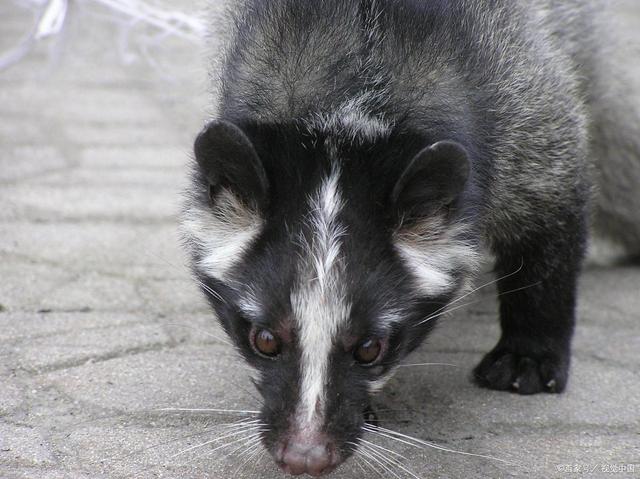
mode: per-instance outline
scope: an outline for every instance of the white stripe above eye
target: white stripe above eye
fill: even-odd
[[[339,170],[335,169],[322,183],[317,193],[310,200],[310,216],[309,225],[311,232],[310,238],[303,238],[302,243],[304,247],[297,285],[292,289],[291,298],[293,313],[298,328],[301,357],[300,370],[301,374],[300,395],[296,413],[297,427],[317,429],[322,424],[324,407],[326,400],[326,388],[330,355],[336,336],[342,325],[348,321],[351,308],[346,296],[344,277],[344,263],[341,257],[341,238],[347,232],[337,219],[343,205],[338,187],[339,177]]]
[[[230,191],[223,188],[216,197],[213,205],[199,205],[194,201],[187,206],[181,228],[187,244],[192,244],[200,254],[200,259],[196,265],[205,275],[219,279],[224,279],[229,270],[238,262],[247,248],[261,231],[263,224],[263,220],[258,214],[247,207]]]
[[[464,239],[464,225],[456,226],[445,225],[442,219],[436,218],[424,221],[412,227],[399,229],[394,236],[394,244],[398,252],[413,275],[420,293],[426,296],[434,296],[451,292],[457,288],[455,272],[459,270],[465,271],[467,275],[474,272],[478,266],[480,256],[476,246]]]
[[[241,298],[238,303],[238,306],[241,312],[248,318],[252,320],[260,320],[263,315],[263,308],[256,296],[253,289],[251,287],[247,287],[243,293]]]
[[[403,317],[404,317],[402,311],[398,309],[387,309],[382,312],[378,317],[378,321],[383,328],[387,329],[393,325],[398,323],[402,321]]]

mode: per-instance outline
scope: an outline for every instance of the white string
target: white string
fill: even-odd
[[[100,4],[126,17],[126,22],[130,24],[145,24],[152,27],[167,36],[174,36],[199,45],[203,43],[206,33],[206,25],[200,18],[175,10],[164,9],[153,6],[142,0],[23,0],[15,3],[20,3],[24,6],[36,10],[37,19],[34,25],[18,43],[14,48],[0,54],[0,70],[5,69],[23,59],[41,40],[56,36],[62,32],[67,22],[69,9],[71,1]]]

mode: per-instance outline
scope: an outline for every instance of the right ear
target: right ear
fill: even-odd
[[[266,207],[268,187],[268,183],[265,170],[251,141],[241,129],[232,123],[220,120],[211,122],[200,132],[195,141],[194,149],[196,161],[209,184],[209,194],[213,201],[221,188],[226,188],[233,192],[245,204],[262,210]]]
[[[463,146],[458,143],[444,140],[436,143],[423,149],[414,157],[398,180],[392,193],[392,200],[399,212],[410,216],[419,217],[425,216],[443,206],[452,204],[464,191],[470,172],[470,165],[467,152]]]

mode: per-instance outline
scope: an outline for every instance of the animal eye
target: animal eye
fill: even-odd
[[[370,338],[361,343],[354,351],[354,357],[357,362],[363,365],[369,365],[375,362],[380,356],[382,349],[382,342],[378,339]]]
[[[257,329],[252,335],[252,344],[255,350],[262,355],[271,358],[276,357],[280,352],[280,342],[271,332],[265,329]]]

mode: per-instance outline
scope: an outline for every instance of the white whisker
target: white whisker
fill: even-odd
[[[199,333],[213,338],[226,344],[230,346],[235,346],[225,338],[206,331],[204,329],[198,328],[188,325],[176,323],[162,323],[163,325],[171,327],[177,327],[194,330]]]
[[[261,434],[261,432],[253,432],[257,430],[257,427],[253,425],[249,427],[244,427],[240,430],[214,439],[185,449],[181,451],[170,456],[170,458],[174,458],[178,456],[188,452],[222,440],[231,437],[236,436],[240,434],[251,433],[249,436],[238,439],[222,445],[215,448],[210,452],[214,451],[223,447],[227,447],[238,442],[250,439],[257,436]]]
[[[486,299],[479,299],[449,309],[443,310],[439,310],[439,313],[434,313],[423,320],[417,325],[419,325],[441,316],[452,312],[458,309],[464,308],[473,305],[483,302]],[[497,295],[498,297],[502,296],[523,290],[536,286],[542,282],[537,280],[537,282],[507,291],[501,293]]]
[[[240,464],[234,473],[231,477],[237,477],[239,472],[243,469],[245,465],[253,459],[257,457],[263,450],[261,449],[262,443],[260,439],[253,445],[248,448],[239,456],[240,458],[244,455],[248,457]]]
[[[237,423],[242,423],[235,432],[195,446],[190,447],[170,456],[169,459],[176,457],[190,451],[224,439],[242,434],[251,433],[264,425],[260,424],[249,424],[248,427],[244,424],[245,420],[229,424],[228,427],[232,427],[237,426]],[[212,452],[221,448],[229,446],[237,442],[250,439],[253,435],[262,434],[259,431],[258,433],[238,439],[214,448],[209,452]],[[134,473],[133,477],[139,477],[142,473],[155,468],[158,465],[152,465],[139,470]],[[169,442],[175,442],[174,440]]]
[[[440,309],[436,312],[430,315],[418,323],[417,322],[417,326],[425,323],[442,316],[453,312],[459,309],[465,308],[478,303],[479,303],[485,300],[484,299],[477,300],[469,302],[450,308],[448,306],[444,309]]]
[[[363,466],[362,465],[359,459],[360,458],[356,456],[354,459],[355,464],[360,468],[363,473],[364,476],[363,477],[367,475],[367,473]]]
[[[429,442],[391,430],[378,426],[371,427],[371,425],[368,425],[367,430],[378,434],[413,446],[414,447],[426,446],[435,449],[447,452],[493,460],[508,464],[513,464],[508,461],[492,456],[466,452],[455,450]],[[400,438],[407,439],[402,441]],[[413,442],[407,442],[406,440],[411,441]]]
[[[159,443],[154,445],[142,448],[139,448],[125,455],[112,456],[101,459],[101,461],[122,460],[131,456],[151,450],[183,440],[203,435],[219,429],[227,429],[244,425],[244,424],[257,422],[257,420],[253,421],[248,421],[246,418],[241,420],[230,423],[217,424],[212,427],[199,432],[186,435]]]
[[[421,446],[393,436],[382,432],[377,430],[372,429],[365,427],[364,429],[367,431],[372,433],[386,438],[391,439],[404,444],[420,449],[422,449],[422,447]]]
[[[255,471],[258,465],[263,459],[267,451],[265,450],[267,449],[261,449],[260,452],[255,460],[254,462],[253,460],[253,465],[251,469],[252,473]]]
[[[409,367],[428,366],[442,366],[455,367],[459,367],[458,365],[449,363],[417,363],[413,364],[401,364],[397,367]]]
[[[360,455],[359,458],[374,472],[384,479],[384,477],[380,471],[376,468],[373,465],[367,458],[362,455]]]
[[[228,304],[227,303],[221,295],[216,292],[203,282],[197,278],[195,278],[195,281],[207,292],[213,297],[226,304]]]
[[[365,459],[361,453],[362,451],[358,443],[351,441],[347,441],[346,444],[351,446],[351,449],[354,454],[354,459],[358,459],[362,460],[364,464],[372,470],[377,473],[382,477],[383,477],[376,468],[373,467],[370,462]],[[361,455],[356,456],[358,453]],[[359,466],[362,468],[362,465]],[[358,440],[361,441],[361,439]]]
[[[196,457],[201,457],[205,455],[228,446],[239,443],[241,444],[230,452],[228,452],[223,455],[218,457],[215,461],[216,462],[226,459],[241,451],[239,457],[241,457],[245,450],[253,447],[257,443],[261,442],[261,433],[265,431],[263,428],[257,435],[252,435],[235,440],[223,445],[218,446],[208,451],[205,451],[197,455]]]
[[[169,412],[205,412],[228,413],[247,414],[252,415],[256,415],[260,413],[259,411],[251,410],[220,409],[214,408],[161,408],[154,411]]]
[[[360,441],[365,444],[381,449],[392,454],[400,457],[406,460],[407,460],[407,458],[401,454],[374,443],[361,438]]]
[[[438,309],[427,318],[421,321],[418,325],[420,325],[434,318],[437,314],[446,310],[452,305],[458,302],[482,289],[490,286],[497,283],[502,280],[512,276],[518,273],[522,270],[524,265],[524,261],[522,261],[520,266],[514,271],[501,277],[485,283],[480,286],[475,288],[456,299]],[[464,306],[467,306],[474,303],[468,303]],[[452,308],[449,312],[454,310]]]
[[[497,295],[498,297],[513,293],[527,289],[536,286],[540,285],[543,281],[536,281],[536,282],[517,288],[500,293]]]
[[[367,444],[371,447],[385,451],[391,454],[401,458],[405,460],[409,460],[401,454],[374,443],[361,439],[361,441]],[[411,476],[416,479],[421,479],[411,471],[405,467],[397,460],[390,457],[386,459],[392,462],[398,467]]]
[[[148,256],[152,257],[165,263],[178,271],[182,271],[183,269],[164,258],[156,254],[146,250],[139,250]],[[213,297],[226,304],[226,302],[223,297],[218,294],[205,284],[198,278],[193,275],[195,281]]]
[[[238,447],[231,452],[227,453],[227,457],[231,457],[239,451],[241,451],[238,457],[242,457],[243,453],[248,449],[253,447],[254,445],[259,444],[262,439],[262,435],[261,433],[256,437],[252,437],[243,443]],[[261,430],[262,433],[265,430]]]
[[[389,468],[382,460],[380,454],[370,448],[363,447],[360,449],[360,453],[365,456],[372,460],[379,465],[386,471],[391,474],[397,479],[401,479],[399,475],[394,471]]]

